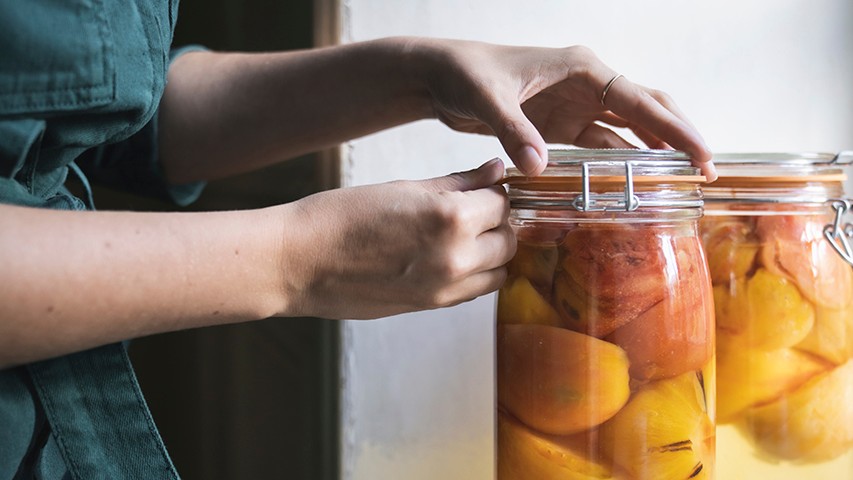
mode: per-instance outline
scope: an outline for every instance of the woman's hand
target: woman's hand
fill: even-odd
[[[516,240],[508,224],[509,203],[504,188],[494,185],[503,175],[503,163],[495,159],[474,170],[423,181],[403,181],[323,192],[303,199],[291,205],[297,209],[285,233],[283,272],[291,311],[284,314],[356,319],[373,318],[406,312],[454,305],[493,291],[500,287],[506,276],[505,265],[515,252]]]
[[[508,223],[508,200],[503,188],[495,185],[503,173],[503,164],[498,159],[471,171],[423,181],[403,181],[323,192],[293,203],[256,210],[193,213],[71,212],[0,205],[0,369],[140,336],[211,325],[255,320],[275,316],[315,316],[339,319],[365,319],[456,304],[498,289],[506,277],[504,265],[515,252],[516,242]]]
[[[547,156],[547,143],[562,143],[594,148],[632,148],[632,144],[599,123],[632,130],[649,148],[674,148],[687,152],[711,180],[717,177],[710,160],[711,154],[698,132],[667,94],[635,84],[623,77],[616,78],[603,98],[604,89],[618,74],[599,60],[588,48],[576,46],[561,49],[505,46],[474,42],[430,39],[410,39],[410,48],[420,60],[412,63],[418,76],[424,79],[431,98],[435,116],[457,131],[496,135],[512,160],[525,174],[536,175],[544,169]]]
[[[203,179],[218,178],[250,170],[409,122],[436,117],[457,131],[497,135],[511,160],[524,172],[533,176],[544,169],[548,142],[572,144],[584,147],[632,147],[629,143],[603,124],[631,129],[650,148],[675,148],[687,152],[712,180],[715,176],[708,149],[700,135],[666,94],[634,84],[623,76],[613,82],[602,105],[603,89],[618,75],[585,47],[552,48],[516,47],[464,41],[405,37],[394,37],[313,50],[251,54],[204,52],[189,52],[171,63],[169,81],[159,109],[161,162],[168,179],[177,184]]]

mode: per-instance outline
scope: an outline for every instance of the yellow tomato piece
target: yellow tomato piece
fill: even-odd
[[[613,478],[611,469],[599,461],[594,431],[583,432],[569,436],[557,436],[542,434],[531,429],[507,413],[498,412],[497,476],[499,480],[578,480],[609,479]]]
[[[745,312],[742,306],[746,303],[745,297],[747,284],[745,279],[737,279],[732,282],[727,284],[719,284],[713,286],[713,294],[716,326],[717,330],[723,333],[735,334],[740,333],[746,328]]]
[[[526,277],[517,277],[509,280],[505,286],[498,292],[497,320],[498,324],[536,324],[556,326],[560,325],[560,316],[533,286]]]
[[[814,308],[800,293],[794,284],[786,278],[771,273],[765,269],[759,269],[747,283],[745,296],[739,297],[743,302],[730,303],[729,308],[731,312],[744,312],[745,325],[740,332],[747,344],[753,347],[768,350],[790,347],[802,341],[809,333],[814,323]]]
[[[557,435],[567,435],[595,427],[613,416],[627,401],[630,394],[627,356],[621,348],[593,337],[557,327],[538,325],[497,325],[497,382],[498,404],[526,424],[542,432]]]
[[[715,431],[704,402],[704,388],[696,372],[690,372],[679,376],[654,382],[643,386],[620,412],[600,428],[602,450],[616,465],[630,474],[632,480],[687,479],[713,479],[715,440]]]
[[[712,424],[716,425],[717,421],[717,372],[716,353],[701,370],[701,377],[705,403],[707,413]]]
[[[810,333],[803,341],[796,345],[796,348],[813,354],[823,358],[837,365],[841,364],[853,357],[853,306],[849,305],[840,309],[830,309],[818,306],[815,310],[815,323]]]
[[[507,268],[509,276],[526,277],[536,287],[545,292],[550,292],[554,274],[558,260],[558,252],[556,244],[549,244],[529,243],[519,240],[516,253],[512,260],[507,264]]]
[[[744,278],[753,267],[759,247],[752,233],[753,228],[751,224],[741,218],[725,217],[725,219],[712,222],[703,220],[703,239],[711,277],[714,284],[726,284],[738,278]]]
[[[836,458],[853,448],[853,359],[845,364],[812,379],[793,392],[769,404],[748,410],[739,426],[761,451],[776,458],[801,463],[820,462]]]
[[[717,359],[717,416],[719,423],[728,423],[736,419],[738,415],[749,407],[773,401],[804,383],[816,375],[827,370],[829,365],[810,355],[793,349],[762,350],[746,348],[739,345],[726,346],[724,336],[718,348]]]

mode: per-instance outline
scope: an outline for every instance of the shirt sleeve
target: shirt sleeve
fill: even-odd
[[[158,114],[155,114],[149,122],[138,132],[124,141],[92,148],[81,155],[76,161],[91,182],[124,191],[171,201],[180,206],[189,205],[199,197],[206,183],[202,181],[179,185],[171,185],[165,179],[159,159],[158,142]],[[202,46],[193,45],[171,50],[170,61],[187,52],[205,50]]]

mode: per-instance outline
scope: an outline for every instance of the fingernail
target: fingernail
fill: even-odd
[[[519,162],[518,167],[525,175],[529,175],[538,171],[540,167],[545,161],[532,146],[524,146],[519,153]]]
[[[708,183],[715,182],[718,178],[718,176],[716,168],[712,161],[708,161],[703,164],[703,170],[706,177]]]
[[[502,166],[503,164],[502,160],[498,157],[494,157],[482,165],[481,168],[489,167],[497,163],[501,163]]]

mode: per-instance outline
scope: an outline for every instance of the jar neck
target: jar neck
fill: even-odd
[[[595,223],[653,224],[670,223],[696,223],[703,216],[703,209],[669,209],[665,210],[653,209],[631,212],[580,212],[564,209],[551,210],[547,209],[515,208],[511,211],[510,218],[511,223],[524,223],[533,222],[539,224]]]
[[[705,187],[704,192],[707,209],[725,208],[726,204],[767,204],[802,206],[820,206],[844,196],[844,190],[841,182],[814,182],[810,181],[798,182],[769,182],[733,180],[723,179]]]
[[[604,186],[595,189],[595,194],[591,196],[591,208],[583,208],[583,195],[580,190],[566,189],[554,190],[511,187],[509,193],[512,215],[517,219],[547,221],[555,219],[562,221],[585,222],[617,221],[628,222],[654,222],[664,220],[695,220],[702,216],[703,199],[701,189],[695,184],[677,184],[671,185],[637,186],[632,193],[636,208],[630,208],[625,189],[616,185]]]

